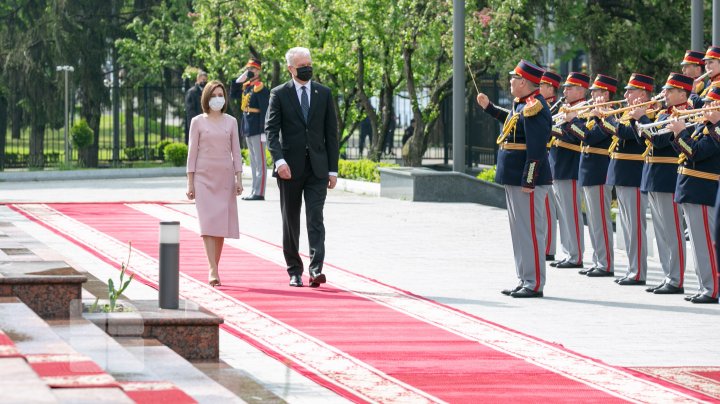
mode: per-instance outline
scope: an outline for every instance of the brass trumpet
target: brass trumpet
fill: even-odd
[[[630,111],[634,109],[655,104],[657,103],[661,103],[665,101],[664,97],[658,98],[655,97],[649,101],[643,103],[632,105],[626,107],[613,110],[605,112],[601,112],[601,117],[606,117],[621,114],[627,111]]]
[[[696,82],[701,81],[707,77],[710,73],[711,72],[707,71],[693,80]]]
[[[637,123],[635,124],[636,130],[650,136],[654,136],[666,134],[672,132],[667,126],[670,123],[686,119],[685,127],[688,128],[704,122],[704,115],[700,112],[696,112],[693,114],[687,114],[683,117],[678,117],[670,119],[643,124]]]
[[[558,114],[553,115],[553,121],[560,121],[565,119],[565,114],[568,112],[578,112],[578,116],[582,118],[587,118],[586,114],[591,110],[598,107],[606,106],[628,102],[625,100],[620,100],[612,101],[601,103],[596,104],[592,103],[588,100],[578,104],[572,107],[560,107]]]
[[[720,110],[720,106],[716,106],[712,107],[704,107],[700,108],[683,110],[673,111],[671,115],[675,117],[684,117],[696,115],[701,114],[708,111],[716,111]]]

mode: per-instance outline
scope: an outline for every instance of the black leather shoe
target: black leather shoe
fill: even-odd
[[[242,200],[253,201],[260,200],[265,200],[264,196],[256,195],[252,195],[245,197],[241,198]]]
[[[542,291],[538,292],[536,292],[530,289],[524,287],[519,290],[511,293],[510,296],[514,298],[534,298],[543,297],[543,293]]]
[[[622,281],[627,279],[627,277],[623,277],[621,278],[617,278],[613,281],[616,283],[618,283]]]
[[[664,280],[662,283],[656,286],[650,287],[645,289],[645,291],[649,293],[653,293],[656,290],[662,288],[665,284]]]
[[[553,254],[546,254],[546,258],[545,256],[546,261],[554,261],[555,259],[555,255]]]
[[[616,282],[620,285],[624,285],[622,286],[629,285],[646,285],[646,281],[642,280],[637,280],[629,278],[626,278]]]
[[[578,271],[578,274],[583,275],[587,275],[587,274],[597,268],[595,267],[590,267],[592,268],[580,269],[582,270]]]
[[[291,275],[290,278],[289,286],[294,287],[301,287],[303,286],[302,279],[300,275]]]
[[[718,303],[719,299],[718,298],[714,298],[704,295],[699,295],[701,296],[694,297],[689,301],[696,304],[703,304]]]
[[[562,262],[557,264],[556,267],[559,268],[565,269],[566,268],[583,268],[583,264],[581,263],[574,263],[566,260]]]
[[[594,268],[586,273],[586,276],[591,277],[609,277],[613,276],[614,278],[614,272],[609,272],[599,268]]]
[[[564,258],[563,260],[555,261],[550,263],[549,265],[552,267],[556,267],[561,263],[565,262],[566,261]]]
[[[512,289],[505,289],[500,292],[504,295],[510,296],[513,292],[516,292],[522,289],[523,287],[520,285]]]
[[[695,294],[690,296],[685,296],[684,299],[686,301],[690,301],[694,298],[698,297],[701,295],[698,293]]]
[[[652,292],[655,294],[684,294],[684,288],[680,287],[676,287],[668,283],[667,283],[659,287]]]
[[[325,274],[324,274],[317,272],[310,271],[310,280],[309,278],[310,283],[309,287],[315,288],[319,287],[321,283],[326,283],[326,278]]]

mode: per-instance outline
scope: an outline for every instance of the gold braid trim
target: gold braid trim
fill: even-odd
[[[515,133],[517,122],[519,118],[519,114],[511,114],[503,125],[503,129],[501,134],[496,141],[497,145],[501,143],[509,136],[511,132]]]

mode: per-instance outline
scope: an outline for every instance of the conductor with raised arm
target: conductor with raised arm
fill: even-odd
[[[309,287],[317,287],[326,281],[326,276],[322,272],[325,253],[325,233],[323,210],[328,188],[332,190],[336,186],[339,154],[336,117],[330,89],[311,80],[313,71],[310,52],[307,48],[297,47],[287,51],[286,56],[287,67],[293,79],[272,90],[265,125],[269,149],[275,162],[275,170],[273,174],[277,179],[280,195],[280,203],[283,225],[283,250],[291,287],[302,287],[303,263],[299,254],[300,219],[303,197],[306,205],[306,219],[310,254],[309,275]]]
[[[542,297],[545,280],[545,247],[547,226],[544,202],[549,187],[552,182],[546,147],[551,135],[552,118],[546,101],[539,93],[539,84],[544,71],[528,61],[522,60],[510,74],[511,95],[515,96],[511,111],[493,105],[485,94],[478,94],[477,101],[484,111],[499,121],[504,122],[502,132],[497,141],[499,145],[495,182],[504,185],[518,281],[517,287],[500,291],[501,293],[517,298],[533,298]]]

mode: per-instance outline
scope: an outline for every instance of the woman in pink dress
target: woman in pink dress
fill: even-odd
[[[195,200],[201,233],[210,268],[208,282],[213,287],[221,285],[218,275],[218,267],[225,238],[239,238],[239,227],[236,198],[242,193],[242,166],[237,123],[235,118],[225,113],[227,106],[226,90],[220,81],[212,81],[205,86],[201,98],[201,105],[204,113],[193,118],[189,130],[189,147],[187,163],[187,199]]]

